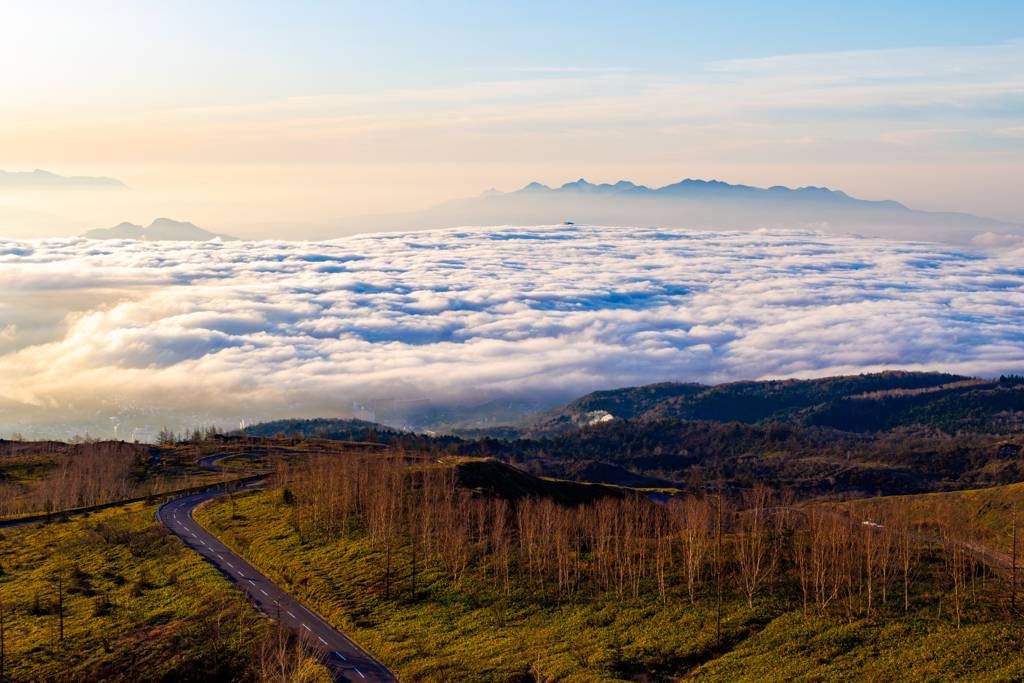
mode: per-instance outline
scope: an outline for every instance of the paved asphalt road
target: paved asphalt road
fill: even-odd
[[[214,462],[230,457],[238,454],[231,454],[223,455],[224,454],[204,458],[197,463],[199,467],[207,470],[248,474],[258,474],[271,472],[271,470],[254,470],[225,466],[215,465]]]
[[[244,590],[261,612],[306,635],[311,643],[323,651],[325,664],[333,670],[339,680],[360,682],[397,682],[397,678],[371,656],[331,626],[318,615],[287,594],[196,523],[191,516],[192,510],[200,503],[222,493],[221,491],[209,491],[173,500],[160,507],[157,517],[190,548],[200,554],[230,580]]]

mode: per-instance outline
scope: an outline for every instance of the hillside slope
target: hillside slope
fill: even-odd
[[[943,373],[888,371],[882,373],[803,380],[742,381],[711,386],[698,384],[668,383],[593,392],[564,406],[536,413],[514,424],[483,430],[459,430],[466,437],[533,438],[552,435],[615,418],[643,420],[673,419],[760,424],[783,421],[804,427],[816,426],[854,432],[888,430],[903,427],[924,427],[954,433],[959,430],[994,433],[1011,424],[1024,423],[1024,387],[1024,378],[1012,376],[991,380],[979,379]]]

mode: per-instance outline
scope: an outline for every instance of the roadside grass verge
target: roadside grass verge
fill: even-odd
[[[829,617],[804,617],[788,587],[779,586],[776,599],[763,595],[752,610],[733,597],[723,607],[721,648],[717,645],[715,604],[708,589],[693,606],[682,594],[670,592],[667,607],[650,591],[635,599],[611,594],[579,597],[575,602],[559,604],[550,591],[546,598],[517,583],[510,596],[486,573],[470,570],[457,579],[437,567],[422,568],[422,557],[417,558],[417,595],[411,593],[411,558],[406,545],[392,556],[392,579],[389,591],[382,546],[372,547],[364,532],[356,528],[345,538],[315,538],[302,543],[290,523],[288,508],[276,492],[262,491],[234,496],[235,505],[213,504],[194,515],[197,521],[399,673],[404,681],[478,681],[483,682],[562,681],[577,683],[604,681],[673,681],[689,678],[712,681],[1021,680],[1024,666],[1017,653],[1024,637],[1020,624],[986,621],[980,609],[959,631],[929,606],[906,618],[893,606],[882,620],[846,622],[836,605]],[[921,596],[924,606],[933,598]]]
[[[156,506],[136,503],[59,522],[34,524],[0,530],[0,590],[3,602],[5,651],[4,680],[23,681],[177,681],[250,679],[252,644],[267,630],[267,624],[225,579],[154,520]],[[63,641],[59,637],[63,610]]]

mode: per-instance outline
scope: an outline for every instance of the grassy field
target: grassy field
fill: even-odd
[[[154,521],[156,506],[138,503],[60,522],[0,529],[0,593],[3,603],[4,652],[4,681],[155,681],[248,680],[253,677],[251,646],[269,627],[226,580]],[[63,601],[63,636],[60,640],[62,597]]]
[[[989,488],[909,496],[895,496],[875,498],[844,503],[837,507],[849,509],[852,515],[858,517],[883,519],[897,510],[905,510],[905,514],[915,522],[920,522],[926,532],[934,532],[937,525],[937,517],[947,510],[962,519],[972,531],[975,538],[1002,551],[1010,552],[1012,544],[1014,505],[1017,509],[1018,540],[1024,540],[1020,535],[1024,530],[1024,482]],[[1019,552],[1024,557],[1024,545],[1019,545]]]
[[[417,577],[417,599],[411,597],[409,556],[404,549],[399,555],[390,597],[385,596],[383,553],[357,531],[351,538],[300,542],[276,493],[263,491],[236,497],[234,505],[209,505],[195,518],[291,592],[301,598],[411,682],[416,681],[671,681],[689,678],[712,681],[855,681],[1022,680],[1024,663],[1018,655],[1024,636],[1022,625],[992,621],[978,610],[959,632],[949,620],[924,606],[909,618],[890,614],[880,620],[848,622],[837,615],[805,618],[790,599],[763,597],[750,611],[742,601],[731,599],[723,610],[721,651],[716,646],[716,612],[708,594],[694,606],[678,593],[670,592],[668,606],[662,606],[655,595],[621,601],[613,596],[598,596],[567,605],[533,598],[517,590],[509,597],[494,589],[490,577],[469,573],[456,584],[448,574],[433,567]]]
[[[134,462],[122,472],[106,473],[106,490],[97,497],[77,498],[73,491],[90,488],[82,482],[94,483],[103,476],[86,467],[75,470],[76,459],[83,457],[79,451],[90,446],[28,442],[25,450],[34,447],[35,451],[23,456],[0,459],[0,515],[8,519],[44,513],[48,507],[54,510],[71,509],[150,495],[157,496],[163,492],[216,483],[232,476],[228,474],[201,469],[195,464],[196,454],[204,451],[200,447],[168,447],[151,450],[145,446],[139,447],[140,453]],[[220,445],[206,448],[211,454],[225,450]]]

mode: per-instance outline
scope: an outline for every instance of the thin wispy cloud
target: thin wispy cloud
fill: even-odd
[[[65,143],[82,146],[85,129],[105,140],[118,131],[123,140],[145,137],[144,147],[158,155],[178,156],[172,151],[199,139],[206,157],[232,156],[231,148],[256,145],[257,153],[280,155],[282,161],[325,156],[347,159],[353,139],[372,133],[378,143],[405,142],[412,157],[417,148],[434,148],[414,135],[426,128],[450,136],[532,134],[542,139],[570,128],[604,133],[611,126],[621,135],[634,137],[691,127],[737,141],[755,143],[813,129],[820,138],[923,134],[939,130],[970,130],[1014,136],[1014,126],[998,124],[1018,117],[1024,101],[1024,41],[974,48],[920,48],[733,60],[708,65],[703,73],[670,77],[605,69],[533,68],[525,70],[558,72],[562,77],[477,82],[370,94],[298,97],[241,104],[168,110],[40,125],[38,121],[16,131],[23,136],[68,133]],[[474,149],[461,144],[448,154],[471,155]],[[959,122],[956,126],[935,125],[944,120]],[[39,140],[24,140],[20,144],[39,144]],[[152,141],[158,129],[166,133]]]
[[[1020,114],[1024,109],[1024,41],[993,45],[818,53],[711,62],[662,72],[629,65],[630,71],[607,69],[607,65],[521,64],[529,70],[458,70],[458,77],[373,88],[261,91],[258,96],[177,98],[139,108],[117,103],[33,108],[31,97],[0,112],[0,146],[9,169],[79,166],[71,173],[115,176],[143,192],[173,180],[173,192],[152,193],[150,216],[168,215],[167,196],[189,209],[173,216],[227,231],[246,221],[289,221],[298,213],[321,219],[415,208],[475,194],[491,186],[511,190],[535,180],[559,184],[582,176],[610,182],[626,179],[656,187],[692,177],[763,186],[824,185],[869,199],[895,199],[915,208],[967,212],[1018,222],[1023,214],[1010,177],[1021,162]],[[238,180],[239,168],[266,167],[268,187],[253,191]],[[88,221],[115,224],[129,217],[101,207]],[[316,173],[271,175],[284,165],[325,167]],[[361,187],[356,191],[309,193],[309,178],[329,188]],[[68,210],[40,200],[22,205],[64,216]],[[207,173],[214,164],[224,166],[224,173]],[[164,170],[144,174],[143,166]]]

